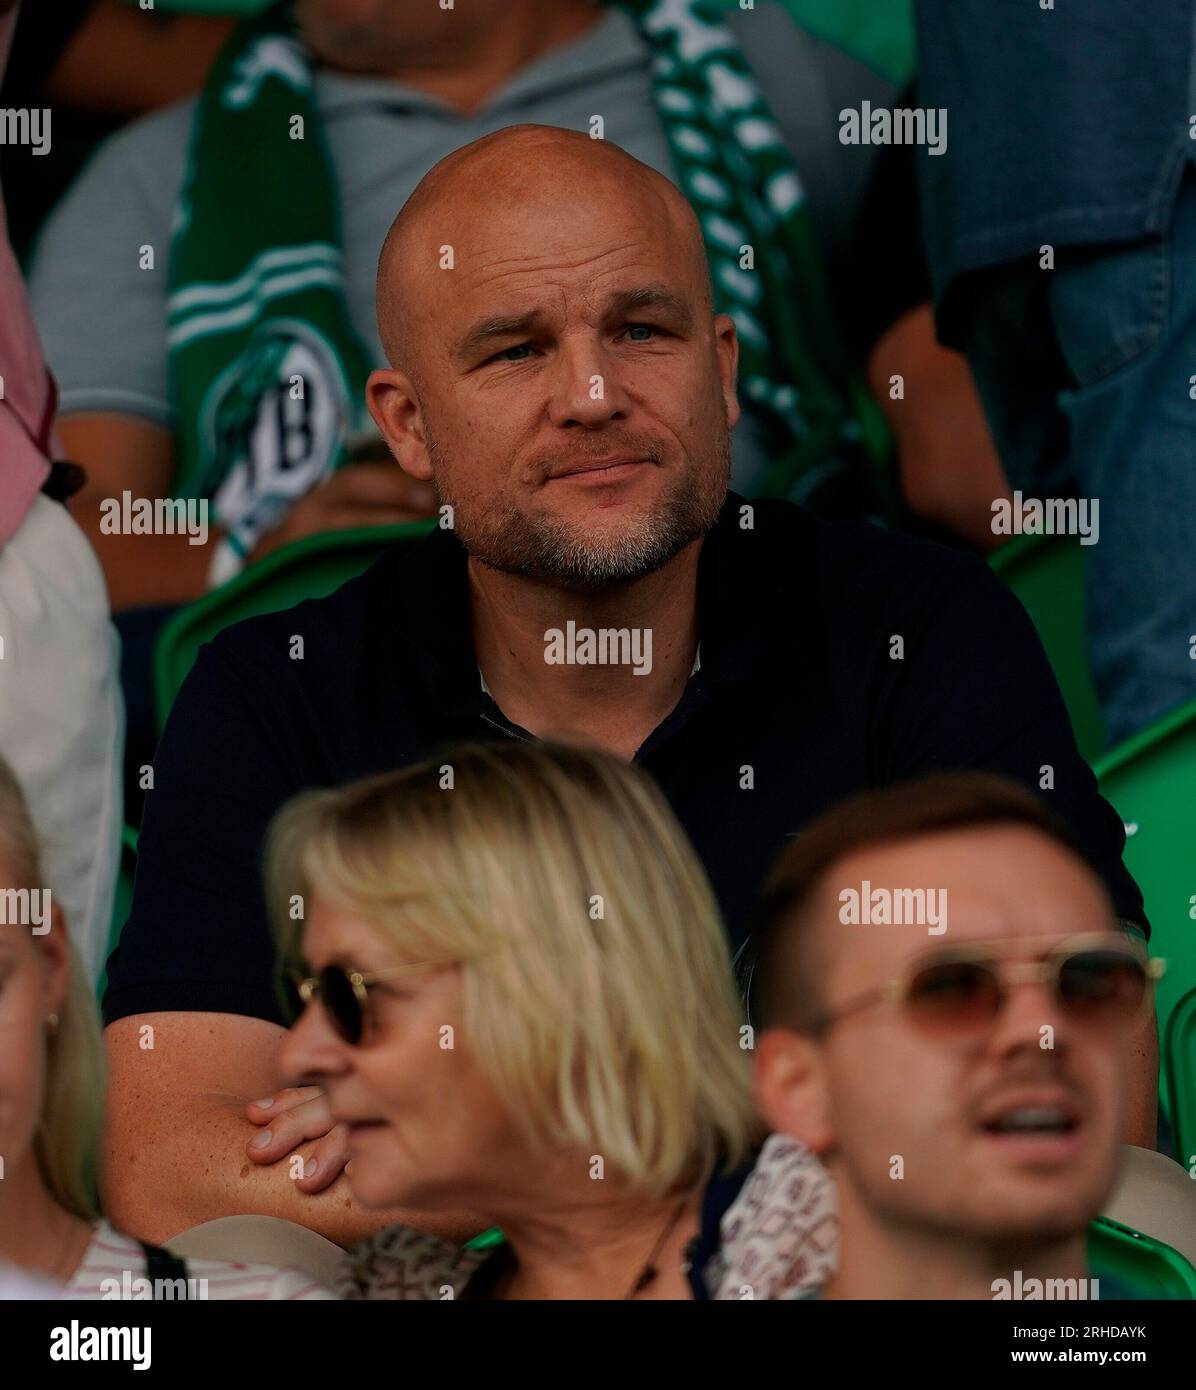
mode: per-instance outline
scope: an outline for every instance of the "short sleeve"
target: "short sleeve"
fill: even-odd
[[[49,363],[59,385],[59,415],[98,411],[135,415],[160,425],[170,425],[166,340],[166,294],[172,215],[182,180],[192,104],[184,103],[127,126],[103,144],[48,219],[36,246],[30,285],[33,311]]]
[[[219,641],[205,648],[175,701],[154,762],[154,784],[146,799],[131,913],[108,964],[108,986],[104,1001],[104,1022],[151,1011],[192,1011],[240,1014],[282,1024],[273,986],[274,947],[266,913],[261,860],[265,831],[274,812],[295,790],[295,751],[286,746],[288,720],[271,705],[273,680],[251,681]]]
[[[1118,917],[1146,925],[1141,893],[1122,861],[1125,839],[1121,818],[1100,795],[1093,772],[1078,751],[1064,701],[1032,622],[1022,605],[982,561],[957,555],[953,564],[935,571],[940,576],[908,631],[885,636],[902,636],[901,658],[886,660],[888,692],[879,716],[884,724],[876,745],[887,750],[883,779],[891,783],[946,769],[975,769],[1002,773],[1036,790],[1067,825],[1079,849],[1105,881]]]

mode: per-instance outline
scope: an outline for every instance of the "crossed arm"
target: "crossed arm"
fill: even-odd
[[[392,1224],[406,1224],[463,1242],[483,1227],[480,1219],[466,1214],[423,1214],[399,1209],[369,1210],[355,1202],[343,1173],[344,1137],[338,1126],[331,1129],[324,1106],[296,1104],[299,1092],[279,1099],[269,1121],[272,1143],[250,1160],[246,1145],[265,1130],[246,1117],[249,1103],[277,1095],[282,1082],[274,1063],[284,1030],[262,1020],[229,1014],[172,1012],[137,1015],[113,1022],[104,1033],[110,1079],[105,1128],[101,1148],[101,1195],[106,1215],[118,1229],[156,1244],[205,1221],[234,1214],[262,1214],[291,1220],[346,1246]],[[292,1177],[291,1155],[324,1165],[309,1177]]]

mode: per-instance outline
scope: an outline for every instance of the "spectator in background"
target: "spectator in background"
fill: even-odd
[[[897,449],[902,496],[911,514],[910,523],[937,539],[987,554],[1006,539],[992,533],[993,499],[1009,497],[1009,487],[965,357],[937,342],[918,200],[916,156],[912,146],[884,146],[874,162],[850,246],[854,273],[840,297],[847,338],[866,365],[868,382],[883,410]],[[904,110],[916,105],[916,90],[909,86],[896,103]]]
[[[326,1299],[330,1295],[297,1273],[206,1261],[183,1265],[166,1252],[128,1238],[99,1217],[95,1199],[95,1156],[98,1121],[103,1099],[103,1054],[91,985],[78,967],[61,907],[53,899],[45,923],[0,921],[0,1153],[5,1161],[0,1190],[0,1269],[6,1264],[64,1287],[63,1298],[76,1299],[118,1298],[126,1280],[154,1277],[205,1280],[204,1298]],[[45,902],[36,836],[16,778],[0,759],[0,893],[24,893]]]
[[[56,0],[23,7],[13,42],[12,60],[0,88],[0,106],[9,110],[52,108],[52,157],[31,157],[27,150],[5,148],[3,170],[10,206],[10,236],[20,258],[26,257],[38,227],[101,140],[132,118],[187,96],[201,86],[213,57],[232,29],[232,21],[223,15],[199,17],[168,12],[180,8],[160,0],[148,11],[132,0]],[[231,12],[236,0],[227,0],[226,9]]]
[[[862,796],[832,811],[781,857],[764,896],[759,966],[757,1088],[766,1120],[825,1159],[835,1181],[840,1227],[839,1263],[823,1294],[838,1298],[994,1298],[1021,1278],[1083,1281],[1087,1277],[1086,1230],[1115,1185],[1127,1098],[1127,1041],[1151,1007],[1154,963],[1116,927],[1106,891],[1041,802],[1001,778],[953,774]],[[895,895],[938,893],[942,913],[890,915],[882,924],[846,924],[848,894]]]
[[[1196,7],[1191,0],[1105,0],[1100,5],[995,5],[989,0],[917,0],[920,102],[947,111],[949,136],[945,155],[920,155],[925,223],[940,335],[968,353],[1010,483],[1028,499],[1067,495],[1099,501],[1099,541],[1086,552],[1089,650],[1110,741],[1117,742],[1196,694],[1196,570],[1189,555],[1196,504],[1192,387],[1196,360],[1196,185],[1190,124],[1195,107],[1192,83]]]
[[[444,495],[454,525],[393,553],[331,596],[228,628],[204,649],[177,698],[160,747],[141,837],[133,911],[109,964],[106,1037],[113,1077],[108,1165],[110,1201],[141,1231],[162,1234],[239,1208],[287,1217],[344,1242],[340,1142],[317,1103],[288,1126],[289,1141],[251,1146],[252,1125],[270,1124],[271,1109],[240,1104],[276,1091],[281,1018],[272,987],[274,953],[260,886],[260,852],[268,820],[295,793],[405,766],[453,740],[550,738],[591,743],[642,765],[658,780],[711,877],[735,952],[745,950],[750,904],[783,841],[842,796],[944,767],[990,767],[1045,791],[1099,866],[1122,917],[1143,931],[1141,896],[1120,861],[1125,832],[1077,752],[1055,683],[1025,611],[980,560],[858,523],[827,524],[782,499],[748,503],[728,490],[739,346],[732,318],[714,313],[699,220],[673,184],[606,141],[533,125],[490,135],[436,165],[396,219],[379,267],[379,326],[395,365],[370,377],[370,408],[405,472]],[[1151,1019],[1132,1049],[1136,1100],[1129,1131],[1152,1144],[1158,1067]],[[317,1164],[310,1179],[279,1180],[291,1149]],[[146,1022],[165,1040],[152,1068],[136,1046]],[[201,1172],[182,1162],[200,1141],[219,1157]],[[439,269],[444,244],[454,246],[454,272]]]
[[[59,500],[69,488],[69,470],[50,466],[62,453],[54,432],[55,392],[30,315],[20,271],[6,237],[4,203],[0,196],[0,669],[0,755],[9,759],[23,781],[46,852],[48,879],[78,928],[81,953],[90,979],[98,979],[106,952],[118,860],[121,822],[120,767],[124,713],[116,680],[117,649],[99,568],[86,539]],[[0,74],[4,69],[18,9],[9,0],[0,0]]]

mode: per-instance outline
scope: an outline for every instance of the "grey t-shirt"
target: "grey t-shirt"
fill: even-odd
[[[166,324],[167,258],[195,103],[190,99],[135,122],[106,141],[46,224],[38,246],[31,282],[34,312],[60,392],[60,414],[99,411],[133,415],[168,427],[173,424],[167,379]],[[315,89],[339,187],[349,314],[355,329],[379,366],[385,364],[375,317],[374,288],[378,254],[392,219],[421,178],[441,157],[481,136],[516,123],[533,122],[587,131],[593,114],[603,115],[606,138],[675,181],[675,171],[653,99],[649,52],[627,14],[612,8],[578,40],[549,51],[523,68],[479,110],[468,114],[404,83],[320,71]],[[864,187],[872,151],[838,144],[838,110],[867,98],[875,105],[891,99],[892,87],[865,67],[805,33],[777,4],[764,4],[727,15],[795,156],[821,239],[832,266]],[[733,440],[734,485],[748,492],[767,461],[763,425],[746,410]],[[145,245],[154,248],[153,269],[140,268]]]

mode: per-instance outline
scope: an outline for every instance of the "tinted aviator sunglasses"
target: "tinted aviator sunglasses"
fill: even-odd
[[[1044,983],[1061,1010],[1075,1022],[1091,1025],[1114,1024],[1132,1019],[1167,966],[1163,960],[1149,957],[1129,943],[1109,939],[1109,934],[1094,934],[1060,941],[1027,939],[944,948],[913,961],[906,972],[831,1009],[818,1022],[815,1031],[822,1032],[842,1019],[879,1003],[897,1003],[922,1033],[943,1039],[975,1038],[987,1032],[1000,1016],[1015,983]],[[1036,949],[1044,950],[1041,960],[1008,962],[1002,958]]]
[[[335,964],[327,966],[315,975],[307,976],[295,964],[284,964],[277,979],[279,1001],[288,1025],[293,1025],[313,999],[319,999],[338,1036],[351,1045],[359,1044],[365,1032],[366,1010],[369,989],[380,982],[452,964],[448,959],[396,966],[366,973]]]

